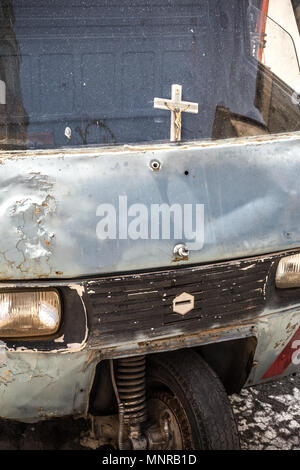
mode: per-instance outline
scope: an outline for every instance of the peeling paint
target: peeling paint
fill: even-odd
[[[298,247],[300,243],[300,230],[295,222],[300,216],[300,210],[297,204],[300,194],[300,190],[294,177],[295,172],[300,171],[298,152],[300,133],[217,141],[137,146],[131,145],[106,148],[96,148],[1,152],[2,168],[0,179],[0,280],[17,279],[60,278],[69,279],[101,274],[153,269],[175,265],[191,265],[253,256]],[[150,200],[157,204],[181,202],[187,204],[202,203],[205,208],[205,242],[203,249],[191,251],[188,260],[173,260],[173,240],[119,240],[98,240],[96,233],[98,219],[96,213],[99,203],[116,203],[120,191],[128,196],[128,200],[148,204]],[[161,172],[149,175],[149,163],[156,155],[162,163]],[[193,177],[190,181],[183,173],[188,166]],[[286,208],[284,221],[279,213],[282,206]],[[242,194],[237,203],[235,194]]]
[[[254,264],[248,266],[240,269],[243,271],[246,271],[254,267],[256,265]]]
[[[37,422],[42,419],[67,415],[87,416],[89,397],[89,392],[93,382],[96,366],[99,360],[98,356],[84,351],[66,355],[52,353],[51,357],[38,353],[25,354],[20,352],[7,353],[6,364],[0,366],[0,414],[2,418],[18,420],[25,422]]]
[[[54,182],[48,176],[39,174],[32,173],[21,177],[15,177],[2,181],[0,194],[5,195],[0,198],[0,214],[1,218],[0,239],[0,265],[2,269],[7,265],[12,270],[18,271],[21,277],[28,272],[34,273],[37,276],[48,276],[51,271],[48,264],[48,260],[52,253],[50,243],[53,237],[47,226],[49,220],[56,210],[56,204],[55,199],[49,192],[52,190]],[[44,243],[48,241],[48,245]]]
[[[64,335],[62,335],[62,336],[54,340],[54,342],[59,343],[61,342],[62,344],[64,341]]]
[[[68,349],[73,350],[79,351],[82,348],[82,344],[80,343],[68,343],[67,345]]]
[[[76,291],[80,297],[82,297],[84,293],[85,289],[84,286],[77,284],[68,284],[68,287],[71,289]]]

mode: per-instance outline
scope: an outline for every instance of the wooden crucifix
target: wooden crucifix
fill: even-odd
[[[181,116],[182,112],[186,112],[191,113],[198,114],[198,103],[194,103],[182,101],[182,86],[177,84],[172,84],[172,92],[171,99],[154,98],[154,108],[160,109],[167,110],[171,111],[171,120],[170,139],[172,142],[176,142],[181,141]]]

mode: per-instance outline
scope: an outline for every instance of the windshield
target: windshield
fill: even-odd
[[[259,0],[68,0],[1,0],[0,19],[1,48],[0,53],[0,146],[1,150],[53,148],[169,141],[173,131],[173,140],[189,141],[205,139],[219,139],[300,130],[299,100],[293,83],[288,83],[266,64],[261,53],[265,46],[262,39],[266,40],[266,24],[262,19]],[[281,41],[288,45],[281,50],[290,50],[293,65],[297,59],[292,37],[275,23],[280,33]],[[172,87],[178,84],[182,100],[190,104],[175,105],[171,100]],[[281,53],[274,58],[279,64],[282,59]],[[276,41],[268,47],[276,50]],[[159,108],[154,98],[161,98]]]

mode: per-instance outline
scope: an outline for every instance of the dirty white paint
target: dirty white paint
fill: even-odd
[[[59,343],[63,343],[64,341],[64,335],[62,335],[62,336],[54,340],[54,342]]]
[[[84,290],[84,286],[77,284],[70,284],[67,286],[71,289],[76,291],[80,297],[82,297],[85,289]]]
[[[82,347],[82,343],[68,343],[67,345],[68,349],[73,350],[77,350],[77,351],[81,349]]]
[[[256,264],[252,264],[252,265],[247,266],[243,268],[241,268],[242,271],[246,271],[256,266],[254,265]]]

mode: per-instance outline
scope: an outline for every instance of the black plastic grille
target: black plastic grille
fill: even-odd
[[[207,327],[224,325],[236,320],[252,317],[264,308],[266,301],[267,278],[271,267],[278,259],[280,255],[275,255],[196,267],[178,268],[164,271],[108,277],[86,282],[87,304],[91,331],[90,344],[102,347],[108,347],[131,341],[138,341],[142,338],[154,339],[171,335],[177,330],[181,330],[183,334],[196,332]],[[173,299],[184,292],[194,295],[194,309],[183,316],[173,312]]]

